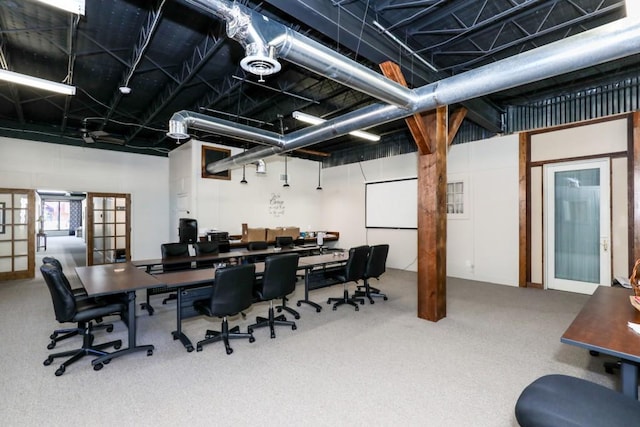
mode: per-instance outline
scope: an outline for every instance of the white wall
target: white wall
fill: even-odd
[[[46,143],[0,137],[0,187],[23,189],[44,189],[86,192],[99,192],[130,193],[132,206],[132,223],[131,250],[133,259],[153,258],[160,256],[159,245],[168,239],[169,221],[168,204],[169,162],[167,158]]]

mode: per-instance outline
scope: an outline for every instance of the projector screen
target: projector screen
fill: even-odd
[[[417,229],[417,178],[409,178],[398,180],[366,183],[365,192],[365,228]]]

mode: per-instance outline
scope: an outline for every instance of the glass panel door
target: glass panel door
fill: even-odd
[[[546,205],[545,212],[546,226],[545,241],[547,241],[545,259],[547,288],[591,294],[598,285],[611,285],[610,224],[610,206],[609,159],[549,165],[545,165],[545,179]]]
[[[87,199],[87,227],[89,232],[87,236],[88,249],[88,265],[94,265],[128,261],[130,257],[130,194],[111,194],[89,193]]]
[[[0,280],[7,280],[33,278],[35,273],[35,192],[31,190],[0,189]]]

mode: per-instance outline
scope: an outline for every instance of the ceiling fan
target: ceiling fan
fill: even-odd
[[[83,135],[81,136],[85,143],[92,144],[98,142],[103,143],[107,143],[119,145],[125,145],[126,142],[125,139],[112,136],[110,133],[100,130],[90,131],[85,128],[80,129]]]

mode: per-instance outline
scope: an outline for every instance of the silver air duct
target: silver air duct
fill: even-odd
[[[263,35],[282,31],[278,36],[263,38],[276,47],[277,55],[328,78],[375,97],[385,102],[371,105],[328,121],[283,136],[267,131],[185,111],[174,114],[171,121],[186,121],[186,126],[273,146],[255,148],[238,155],[207,165],[207,172],[215,173],[253,162],[259,159],[301,148],[357,130],[364,129],[410,116],[415,113],[427,111],[442,105],[449,105],[620,58],[640,52],[640,19],[626,18],[482,67],[412,90],[406,88],[370,70],[287,28],[245,8],[246,15],[251,17],[252,31],[259,27]],[[231,6],[226,0],[184,0],[227,20],[239,20],[224,14]],[[368,86],[374,78],[382,83],[378,87],[384,94]],[[253,33],[252,39],[260,37]]]

